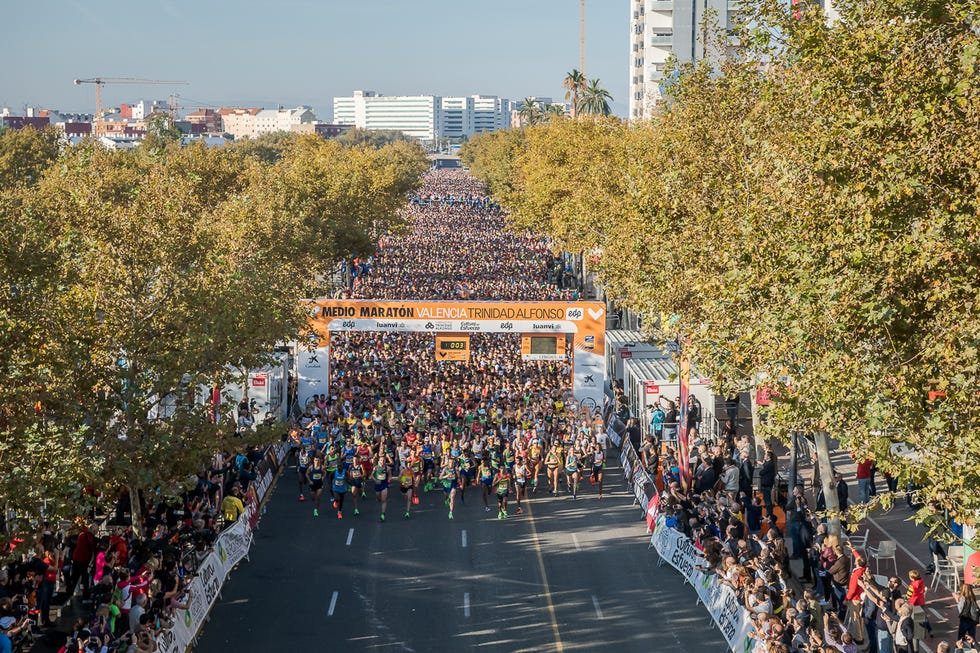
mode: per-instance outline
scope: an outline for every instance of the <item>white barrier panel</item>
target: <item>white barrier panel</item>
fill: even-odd
[[[705,562],[700,552],[686,535],[666,526],[664,517],[659,516],[651,540],[661,558],[677,569],[692,585],[734,653],[764,653],[764,645],[749,636],[753,629],[749,614],[739,603],[734,591],[728,586],[720,583],[716,575],[703,573],[697,567],[704,566]]]
[[[266,494],[266,493],[271,485],[273,478],[273,474],[270,468],[259,478],[255,480],[256,488],[256,495],[259,502],[261,502]]]
[[[240,520],[223,532],[216,542],[215,549],[222,567],[224,577],[227,577],[235,565],[247,555],[251,544],[251,532],[248,527],[248,520]]]

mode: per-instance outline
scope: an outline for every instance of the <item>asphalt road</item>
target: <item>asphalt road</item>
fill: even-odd
[[[696,601],[695,593],[669,565],[659,569],[638,511],[617,467],[608,470],[606,495],[601,501],[587,481],[577,499],[537,494],[522,514],[498,521],[494,505],[485,513],[477,488],[468,489],[465,504],[456,506],[455,519],[449,521],[441,492],[425,494],[409,519],[403,519],[404,503],[397,489],[391,492],[386,522],[378,521],[379,508],[370,491],[357,518],[346,505],[344,519],[339,521],[325,499],[320,517],[313,518],[311,501],[299,503],[293,467],[284,471],[257,532],[250,557],[230,577],[194,650],[206,653],[222,651],[400,651],[416,653],[462,651],[510,652],[539,651],[696,652],[724,652],[725,642]]]

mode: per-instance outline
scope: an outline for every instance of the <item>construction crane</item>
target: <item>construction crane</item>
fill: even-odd
[[[97,77],[86,79],[77,79],[73,80],[74,85],[89,84],[94,84],[96,91],[96,111],[93,120],[93,132],[96,136],[100,134],[101,130],[102,104],[101,90],[104,85],[109,84],[152,84],[175,85],[185,85],[190,83],[186,81],[166,80],[156,80],[132,78],[118,78]]]

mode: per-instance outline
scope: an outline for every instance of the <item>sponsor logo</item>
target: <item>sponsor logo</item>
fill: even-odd
[[[583,379],[583,382],[588,385],[593,385],[595,384],[594,375],[590,374],[589,375],[585,375]]]
[[[460,322],[460,331],[481,331],[481,326],[479,322],[462,321],[464,322]]]
[[[512,322],[501,322],[499,328],[502,330],[513,330],[514,326]]]
[[[582,308],[569,308],[566,312],[566,318],[570,320],[580,320],[584,318],[584,313]]]
[[[312,367],[314,366],[319,367],[318,352],[314,350],[314,351],[309,352],[309,357],[307,361],[307,366]]]
[[[356,327],[356,322],[352,320],[344,320],[341,325],[343,329],[352,329]]]
[[[584,347],[587,349],[594,349],[595,345],[595,335],[584,335]]]
[[[445,331],[453,331],[453,323],[450,321],[431,321],[426,324],[426,330]]]
[[[532,330],[539,331],[558,331],[562,328],[558,324],[548,323],[541,324],[537,323],[532,323]]]
[[[435,327],[434,323],[430,321],[426,323],[424,328],[427,330],[433,330]]]
[[[375,323],[375,328],[380,329],[404,329],[406,325],[404,322],[385,322],[379,321]]]

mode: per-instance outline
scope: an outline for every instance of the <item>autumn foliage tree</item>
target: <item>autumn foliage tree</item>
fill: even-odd
[[[243,149],[208,149],[202,144],[108,152],[92,141],[67,149],[46,165],[19,165],[24,181],[0,188],[0,294],[0,370],[10,382],[0,385],[0,498],[25,518],[72,516],[96,497],[129,488],[135,527],[139,528],[139,493],[179,494],[190,477],[230,435],[226,427],[209,422],[201,388],[236,380],[238,372],[263,364],[276,344],[294,339],[307,320],[299,300],[318,294],[317,279],[343,256],[369,253],[375,230],[398,227],[397,209],[428,166],[419,147],[401,142],[380,148],[344,146],[311,136],[298,138],[270,161]],[[0,161],[20,154],[29,161],[39,158],[19,141],[5,150],[0,141]],[[268,441],[274,433],[259,431],[253,440]]]
[[[688,334],[696,365],[724,392],[746,388],[759,378],[784,379],[765,426],[766,434],[786,438],[790,430],[827,431],[859,456],[876,457],[880,469],[921,485],[922,499],[936,502],[958,521],[973,522],[980,511],[980,449],[978,395],[980,391],[980,231],[977,158],[980,153],[980,41],[972,25],[977,3],[906,0],[836,3],[842,17],[830,24],[816,7],[796,12],[781,3],[758,0],[748,3],[733,47],[714,47],[716,56],[678,68],[653,119],[635,124],[583,120],[526,129],[512,149],[497,147],[507,137],[472,141],[472,170],[491,180],[520,226],[541,229],[572,250],[602,250],[598,272],[608,292],[645,315],[663,339]],[[915,453],[910,457],[889,455],[890,445],[902,441]],[[929,391],[943,393],[942,402],[927,403]],[[661,315],[678,316],[668,328]]]

